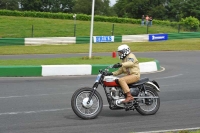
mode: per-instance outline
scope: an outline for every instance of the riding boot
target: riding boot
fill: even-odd
[[[126,98],[123,102],[122,100],[122,103],[127,103],[133,101],[134,99],[130,92],[130,91],[126,93]]]

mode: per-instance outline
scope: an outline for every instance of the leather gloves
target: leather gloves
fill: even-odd
[[[120,63],[116,63],[118,64],[114,64],[113,67],[114,68],[118,68],[122,66],[122,64]]]

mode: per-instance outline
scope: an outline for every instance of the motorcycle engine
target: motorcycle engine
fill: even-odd
[[[119,107],[124,107],[124,105],[120,103],[124,100],[125,100],[124,95],[123,97],[123,93],[121,89],[121,88],[112,87],[111,89],[110,87],[110,94],[113,100],[113,104]]]
[[[139,88],[135,87],[137,88],[130,88],[130,93],[131,91],[132,96],[138,96],[139,92]]]
[[[113,87],[111,88],[110,89],[110,93],[113,99],[117,100],[118,98],[119,100],[119,90],[114,87]]]

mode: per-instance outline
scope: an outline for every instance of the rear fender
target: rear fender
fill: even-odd
[[[156,90],[156,91],[160,92],[160,91],[159,87],[152,82],[150,81],[146,82],[146,84],[152,85]]]

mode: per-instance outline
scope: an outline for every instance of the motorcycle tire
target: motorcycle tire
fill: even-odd
[[[157,98],[155,98],[143,99],[144,102],[143,103],[139,103],[138,107],[135,109],[142,115],[152,115],[156,113],[159,109],[160,105],[160,98],[156,90],[153,86],[149,85],[146,85],[145,83],[145,87],[147,94],[147,96],[155,97],[159,97]],[[142,96],[146,96],[145,94]]]
[[[94,89],[87,87],[83,87],[85,88],[81,88],[75,91],[71,99],[71,106],[75,114],[79,117],[83,119],[93,119],[97,117],[99,115],[102,110],[103,106],[103,101],[101,96],[96,90],[89,104],[87,103],[89,95],[93,90]]]

